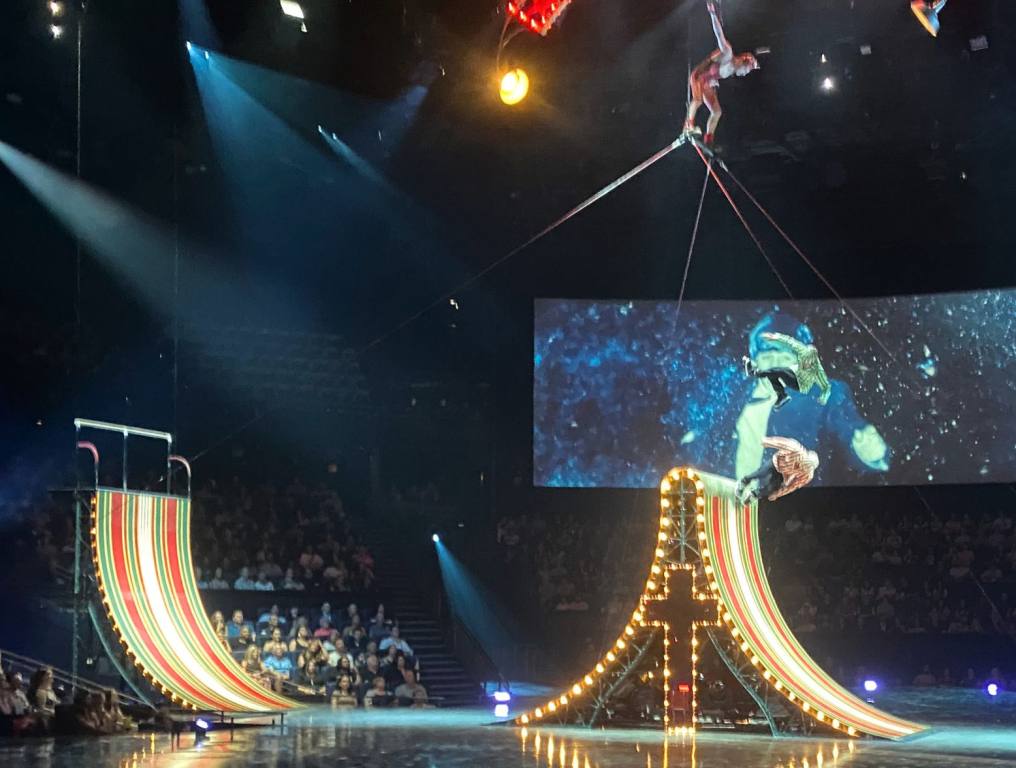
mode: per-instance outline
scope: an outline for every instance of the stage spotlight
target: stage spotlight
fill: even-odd
[[[294,18],[303,20],[305,17],[302,7],[299,3],[292,0],[280,0],[280,5],[283,13],[287,16]]]
[[[875,692],[878,688],[878,683],[874,680],[868,679],[863,682],[863,687],[865,691],[871,693]]]
[[[497,704],[494,709],[494,713],[495,717],[501,718],[505,718],[509,716],[509,708],[507,704]]]
[[[989,682],[986,687],[986,693],[991,697],[996,697],[998,694],[1000,689],[998,684],[994,682]]]
[[[437,544],[438,543],[440,542],[440,538],[439,534],[435,533],[431,536],[433,543]]]
[[[193,50],[193,46],[191,42],[186,40],[185,45],[186,49],[189,53]]]
[[[194,722],[195,727],[203,731],[207,731],[211,725],[205,719],[201,718],[197,718]]]
[[[60,25],[52,24],[49,29],[51,36],[55,39],[59,39],[63,36],[64,28]]]
[[[210,59],[210,55],[208,51],[206,49],[203,53],[204,58],[206,61]]]
[[[835,80],[831,77],[825,77],[821,83],[821,87],[823,91],[828,92],[834,90],[835,86]]]
[[[502,77],[500,83],[500,97],[503,103],[507,105],[515,105],[522,101],[527,95],[529,88],[529,80],[528,76],[524,70],[520,68],[516,68],[506,72]]]
[[[48,3],[48,7],[53,17],[57,18],[63,15],[65,9],[63,3],[54,0]]]
[[[501,703],[508,703],[511,699],[511,695],[509,691],[500,690],[493,692],[493,697],[496,702]]]

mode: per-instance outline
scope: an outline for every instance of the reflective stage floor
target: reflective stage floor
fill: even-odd
[[[659,731],[610,729],[591,731],[575,728],[518,728],[491,724],[494,720],[486,710],[411,710],[334,712],[327,708],[309,709],[286,718],[286,726],[215,732],[199,743],[186,731],[175,745],[168,735],[139,734],[93,739],[47,739],[0,741],[0,765],[57,768],[186,766],[190,768],[217,768],[221,766],[336,766],[448,768],[581,768],[692,766],[699,768],[741,768],[747,766],[782,768],[909,766],[925,768],[1016,765],[1016,694],[1004,693],[992,701],[981,691],[935,690],[897,693],[877,700],[887,710],[934,725],[931,732],[904,743],[793,737],[774,739],[767,736],[705,732],[693,736],[672,736],[666,744]]]

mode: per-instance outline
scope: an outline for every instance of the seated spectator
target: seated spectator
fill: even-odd
[[[341,656],[338,664],[335,668],[338,676],[349,676],[353,685],[357,687],[362,683],[357,669],[348,656]]]
[[[333,631],[330,620],[325,616],[321,616],[318,621],[319,627],[313,632],[313,637],[321,640],[329,638]]]
[[[195,565],[194,572],[197,589],[204,589],[208,588],[208,583],[203,577],[203,571],[201,567]]]
[[[373,679],[381,674],[380,666],[380,662],[376,654],[371,654],[366,656],[361,664],[358,664],[358,675],[365,684],[372,684]]]
[[[226,590],[230,589],[230,585],[223,577],[223,570],[221,567],[217,567],[214,572],[214,576],[208,583],[207,588],[213,590]]]
[[[289,638],[295,637],[295,628],[299,622],[306,626],[307,626],[308,622],[306,617],[301,615],[300,610],[298,606],[291,606],[287,619],[287,624],[289,627]]]
[[[305,585],[296,578],[292,568],[287,568],[282,583],[281,589],[291,591],[301,591],[305,589]]]
[[[343,658],[347,659],[351,664],[355,661],[355,657],[349,652],[344,643],[337,630],[332,630],[329,638],[322,643],[323,647],[328,654],[328,664],[333,667],[339,667],[339,660]]]
[[[31,706],[24,690],[23,678],[19,672],[13,672],[6,675],[7,686],[9,694],[10,703],[14,716],[18,717],[29,714]]]
[[[288,651],[288,646],[284,643],[281,629],[276,627],[273,631],[271,636],[262,649],[262,654],[265,658],[273,654],[276,646],[281,646],[284,653]]]
[[[55,707],[60,702],[53,688],[53,672],[50,667],[36,669],[31,678],[26,697],[35,712],[44,716],[51,717],[55,714]]]
[[[243,670],[265,687],[271,689],[281,689],[281,685],[277,685],[278,681],[282,679],[270,672],[262,660],[262,656],[261,652],[256,645],[251,645],[247,649],[243,659],[240,665]],[[291,667],[291,659],[289,659]]]
[[[121,733],[136,730],[137,726],[132,719],[123,713],[120,704],[119,694],[113,688],[107,688],[103,695],[103,708],[102,715],[103,727],[107,730],[114,733]]]
[[[258,573],[258,576],[256,582],[254,582],[253,589],[257,591],[274,591],[275,588],[273,583],[268,578],[266,574],[263,571]]]
[[[382,653],[386,652],[390,647],[394,647],[395,649],[408,656],[414,655],[412,649],[406,641],[401,638],[399,626],[395,624],[391,629],[391,634],[387,637],[381,640],[378,647]]]
[[[368,708],[389,706],[392,700],[392,693],[387,689],[384,677],[379,676],[374,678],[372,687],[368,690],[364,696],[364,706]]]
[[[268,621],[262,624],[258,633],[258,637],[262,639],[269,638],[273,635],[276,630],[282,631],[281,621],[279,616],[275,615],[270,615]]]
[[[258,623],[259,627],[266,624],[270,623],[274,617],[275,622],[278,626],[282,626],[286,625],[287,621],[286,617],[282,616],[278,604],[273,604],[268,611],[261,614],[258,619]]]
[[[226,634],[227,638],[239,637],[244,626],[252,629],[249,623],[245,622],[243,611],[238,609],[233,612],[232,619],[226,628]]]
[[[350,603],[347,607],[346,616],[344,617],[342,629],[344,629],[352,624],[355,616],[358,624],[360,623],[359,619],[358,606],[354,603]]]
[[[251,645],[257,645],[256,640],[249,624],[244,624],[240,629],[240,633],[237,637],[229,638],[229,645],[232,650],[244,649]]]
[[[427,693],[425,687],[417,682],[415,672],[410,669],[406,669],[403,673],[404,681],[395,688],[394,694],[397,701],[400,706],[420,705],[420,698],[423,704],[427,704]]]
[[[313,572],[321,571],[324,566],[324,562],[320,555],[314,551],[313,545],[308,544],[299,558],[298,563],[301,568]]]
[[[292,660],[287,654],[283,645],[280,643],[274,646],[272,650],[272,654],[262,661],[263,666],[266,671],[273,675],[276,681],[276,690],[281,690],[285,682],[292,681],[294,674],[294,666]]]
[[[353,614],[350,618],[349,623],[343,628],[342,633],[343,640],[348,643],[349,637],[350,639],[356,629],[363,630],[359,614]]]
[[[335,708],[355,708],[357,705],[357,697],[352,686],[352,682],[349,674],[340,674],[337,685],[331,696],[331,705]]]
[[[297,664],[300,670],[305,670],[310,664],[316,667],[328,667],[328,655],[319,639],[313,638],[309,644],[306,650],[298,655]]]
[[[913,679],[912,684],[917,687],[931,687],[936,686],[938,682],[935,676],[930,669],[930,665],[925,664],[923,667],[921,672]]]
[[[329,602],[324,602],[321,606],[319,614],[319,619],[327,619],[330,626],[336,626],[336,621],[334,615],[333,617],[331,606]]]
[[[255,590],[255,582],[250,579],[249,570],[247,567],[241,567],[238,578],[234,581],[233,588],[235,590]]]
[[[289,651],[293,653],[300,653],[307,649],[312,639],[306,624],[301,624],[297,628],[295,637],[289,642]]]
[[[380,641],[389,635],[390,622],[386,622],[384,604],[379,604],[376,614],[371,620],[368,632],[369,640]]]
[[[352,632],[344,641],[350,652],[356,655],[364,651],[367,644],[367,638],[363,626],[357,626]]]

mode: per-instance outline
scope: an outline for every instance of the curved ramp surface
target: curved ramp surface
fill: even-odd
[[[194,709],[233,712],[262,712],[286,710],[299,704],[265,689],[241,669],[215,632],[204,609],[193,574],[190,547],[190,500],[173,496],[100,489],[96,493],[92,532],[92,549],[102,600],[113,626],[129,656],[151,682],[175,703]]]
[[[735,497],[734,480],[693,471],[697,481],[701,554],[706,576],[719,603],[722,619],[742,650],[774,688],[796,706],[817,720],[851,735],[865,734],[890,739],[899,739],[925,730],[925,726],[897,718],[870,705],[838,684],[807,654],[790,629],[776,604],[763,566],[758,534],[758,508],[756,503],[742,504]]]

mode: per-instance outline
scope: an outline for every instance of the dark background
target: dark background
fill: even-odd
[[[198,476],[216,463],[250,469],[277,447],[288,462],[335,460],[365,498],[372,455],[380,485],[438,478],[470,513],[545,504],[530,487],[532,299],[541,296],[663,299],[677,296],[702,175],[701,163],[690,153],[676,153],[473,285],[391,334],[387,333],[675,136],[683,118],[686,69],[712,49],[708,20],[700,2],[578,0],[547,38],[521,34],[508,48],[504,63],[527,67],[534,90],[518,108],[507,109],[496,98],[495,48],[503,19],[496,4],[446,0],[306,2],[308,33],[282,16],[276,2],[181,2],[90,1],[84,18],[80,165],[84,180],[179,236],[178,262],[139,253],[119,275],[86,250],[77,264],[73,240],[11,174],[0,171],[4,255],[0,299],[8,364],[0,388],[4,491],[14,498],[45,464],[67,456],[73,414],[174,429]],[[943,32],[933,40],[916,24],[904,0],[797,0],[778,4],[726,2],[727,33],[737,49],[770,47],[759,72],[723,85],[721,139],[729,165],[803,247],[837,289],[847,297],[1011,286],[1016,7],[1004,0],[952,2],[943,13]],[[0,10],[0,139],[70,174],[76,164],[75,7],[69,5],[62,39],[52,40],[45,2],[10,0]],[[340,337],[359,354],[368,405],[342,393],[238,396],[225,364],[212,371],[186,363],[189,343],[226,324]],[[784,293],[715,189],[706,198],[687,298],[782,299]],[[212,65],[237,85],[235,112],[209,113],[200,97],[203,59],[183,46],[186,39],[210,51]],[[828,297],[828,291],[787,248],[752,219],[796,297]],[[316,132],[318,124],[334,132],[398,193],[372,182],[332,151]],[[238,154],[224,155],[217,140],[235,137]],[[974,51],[970,40],[984,35],[989,48]],[[833,92],[818,88],[827,75],[836,79]]]

